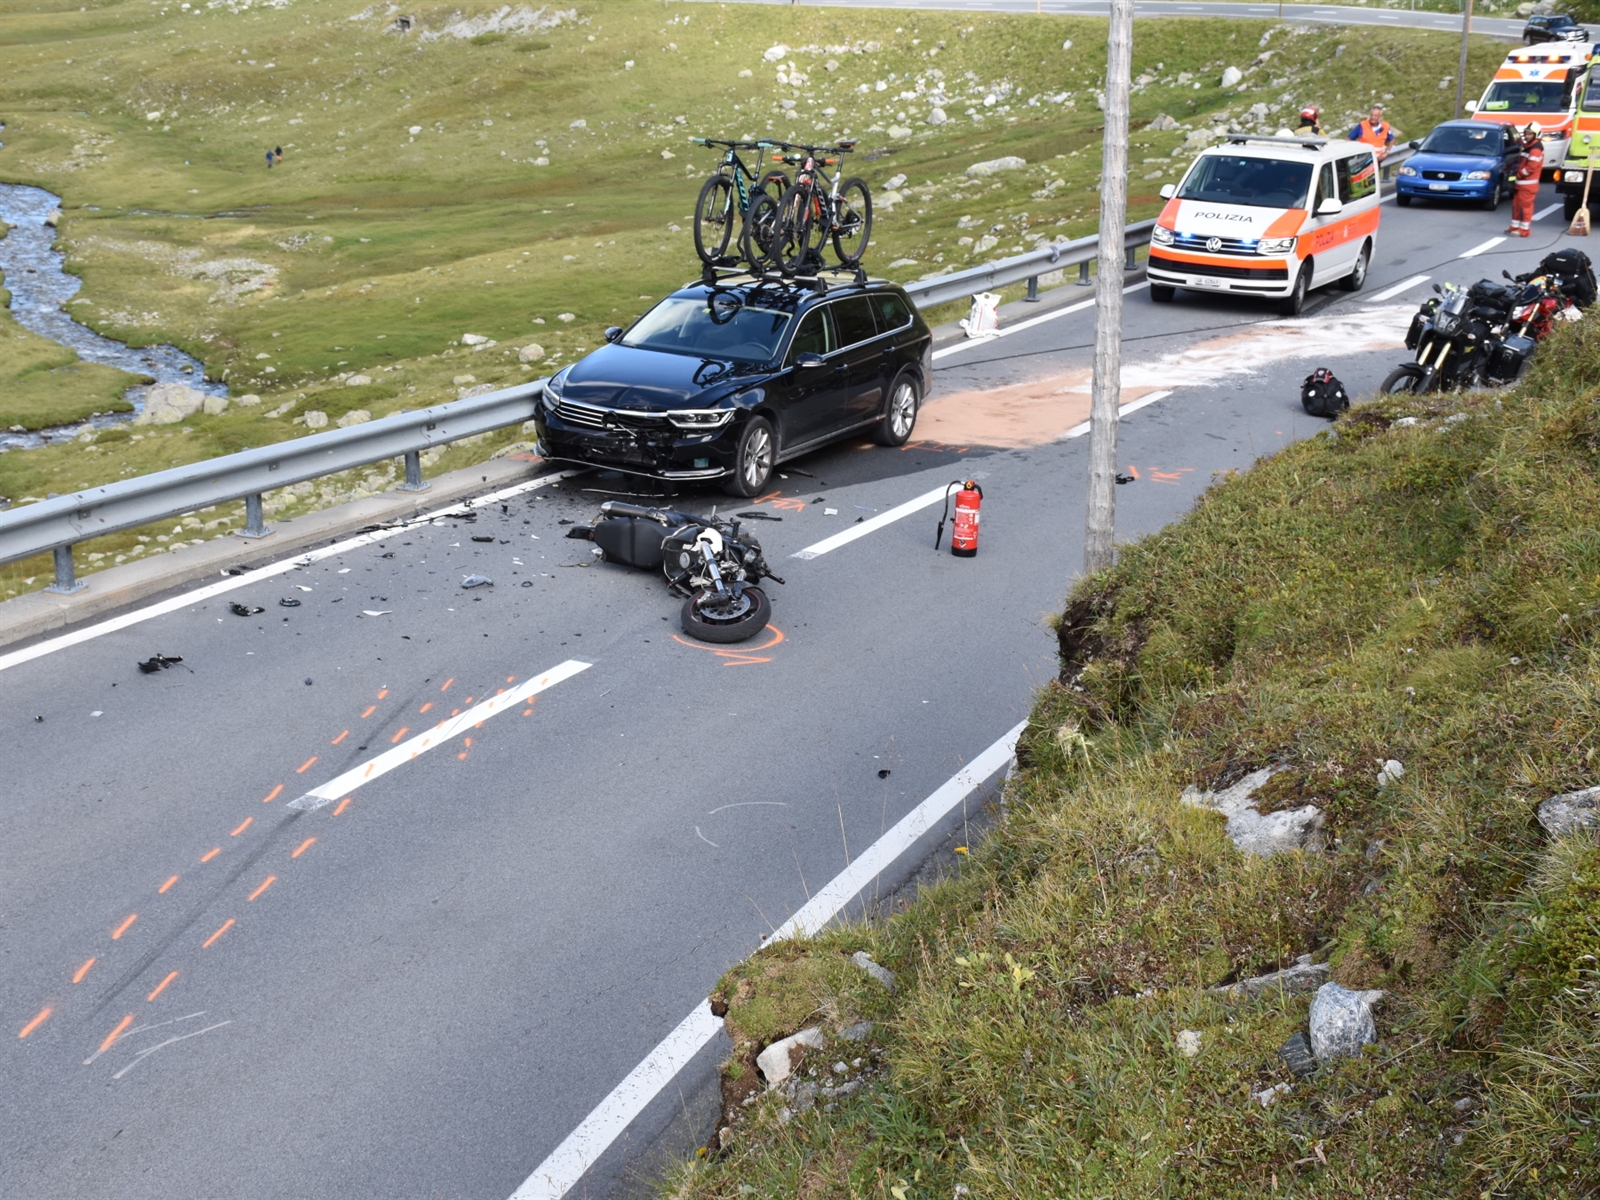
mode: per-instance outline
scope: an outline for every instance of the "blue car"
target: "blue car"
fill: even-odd
[[[1498,122],[1468,119],[1444,122],[1433,129],[1424,139],[1408,143],[1416,153],[1398,168],[1395,173],[1396,203],[1407,207],[1415,197],[1473,201],[1492,212],[1513,189],[1516,163],[1521,154],[1513,127]]]

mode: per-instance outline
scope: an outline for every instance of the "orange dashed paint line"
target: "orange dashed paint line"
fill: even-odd
[[[380,700],[384,699],[388,694],[388,689],[386,688],[381,690],[377,694],[377,699]]]
[[[253,822],[253,817],[247,817],[242,823],[231,832],[230,836],[237,837]]]
[[[222,851],[220,847],[214,848],[203,856],[200,861],[204,863],[208,862]]]
[[[447,691],[454,681],[453,676],[452,678],[447,679],[440,689],[441,692]]]
[[[164,882],[158,890],[158,894],[165,894],[179,879],[180,875],[174,875]]]
[[[22,1028],[18,1035],[19,1039],[26,1038],[42,1024],[51,1014],[53,1010],[51,1007],[45,1007],[42,1011]]]
[[[333,815],[336,816],[341,814],[350,803],[352,798],[347,796],[343,798],[335,809]]]
[[[515,678],[514,674],[513,676],[508,676],[506,680],[507,683],[511,683],[515,682]]]
[[[457,754],[458,761],[464,761],[468,756],[467,752],[464,751]]]
[[[534,710],[531,707],[523,710],[522,715],[525,716],[531,716]]]
[[[419,713],[427,713],[433,706],[433,702],[427,702],[419,708]]]
[[[331,741],[330,745],[338,745],[348,736],[350,731],[347,729]]]
[[[73,974],[72,981],[75,984],[80,983],[85,977],[97,960],[95,957],[91,957]]]
[[[275,786],[269,794],[263,798],[263,803],[269,803],[276,798],[284,791],[284,784],[280,784]]]
[[[147,997],[147,1002],[153,1002],[170,983],[179,976],[180,972],[175,970],[167,975],[162,981]]]
[[[404,737],[408,731],[408,727],[401,727],[391,739],[391,744],[398,744]]]
[[[137,919],[137,913],[128,916],[111,934],[113,940],[119,939],[123,934]]]
[[[453,709],[450,715],[453,717],[459,715],[461,709]]]
[[[474,702],[474,697],[469,696],[464,699],[463,704],[469,705]]]
[[[276,876],[268,876],[247,898],[247,902],[253,901],[269,888],[276,881]]]
[[[290,854],[292,859],[297,858],[317,840],[315,837],[309,837]]]
[[[296,774],[302,774],[317,761],[318,756],[314,755],[296,769]]]
[[[371,705],[360,715],[364,719],[370,717],[376,709],[376,705]]]
[[[215,942],[231,927],[235,924],[235,918],[230,918],[202,944],[202,948],[208,948]]]
[[[470,736],[463,738],[463,745],[470,749],[472,745],[472,740]]]
[[[98,1049],[102,1053],[110,1048],[122,1033],[133,1022],[133,1014],[129,1014],[124,1017],[104,1040]]]

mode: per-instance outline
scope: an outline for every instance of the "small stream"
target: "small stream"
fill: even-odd
[[[53,247],[57,231],[45,224],[46,217],[60,206],[60,198],[40,188],[0,183],[0,217],[10,229],[0,241],[0,272],[11,295],[11,313],[22,327],[70,348],[83,360],[154,378],[158,383],[181,383],[209,394],[226,395],[226,384],[206,382],[203,364],[170,344],[136,349],[101,335],[73,319],[64,307],[81,287],[81,280],[63,270],[64,255]],[[144,384],[130,387],[123,397],[135,405],[135,414],[108,414],[80,422],[23,433],[0,431],[0,451],[33,448],[74,438],[86,427],[107,427],[131,420],[143,406]]]

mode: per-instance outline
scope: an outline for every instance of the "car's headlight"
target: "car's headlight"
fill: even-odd
[[[1285,238],[1273,238],[1261,240],[1258,245],[1259,252],[1265,254],[1286,254],[1293,251],[1297,242],[1297,237],[1289,237]]]
[[[667,415],[672,424],[680,428],[696,430],[707,430],[719,428],[728,423],[733,417],[733,409],[703,409],[699,410],[682,410],[670,412]]]
[[[544,388],[544,396],[547,402],[552,405],[559,400],[570,368],[563,369],[546,381]]]
[[[1156,226],[1152,229],[1151,236],[1153,242],[1162,245],[1171,245],[1174,240],[1174,235],[1172,231],[1163,227]]]
[[[1487,180],[1492,178],[1492,172],[1484,170],[1478,170],[1466,173],[1463,177],[1467,180]]]
[[[1398,168],[1397,174],[1404,176],[1416,176],[1418,173],[1416,169],[1408,165],[1403,165]]]

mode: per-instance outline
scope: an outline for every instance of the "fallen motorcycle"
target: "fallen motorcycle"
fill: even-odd
[[[771,615],[771,602],[758,584],[764,577],[785,583],[768,568],[757,540],[741,532],[739,520],[697,516],[680,510],[649,508],[620,501],[606,501],[593,525],[574,525],[566,537],[594,542],[602,560],[648,570],[662,569],[670,591],[685,598],[680,615],[684,633],[706,642],[729,643],[747,640],[767,625]]]
[[[1474,387],[1486,383],[1504,383],[1517,378],[1536,344],[1533,339],[1505,332],[1517,297],[1511,290],[1485,279],[1467,289],[1451,283],[1433,285],[1438,296],[1424,303],[1414,317],[1406,338],[1406,348],[1416,351],[1414,361],[1399,365],[1380,385],[1380,393],[1424,393]]]

